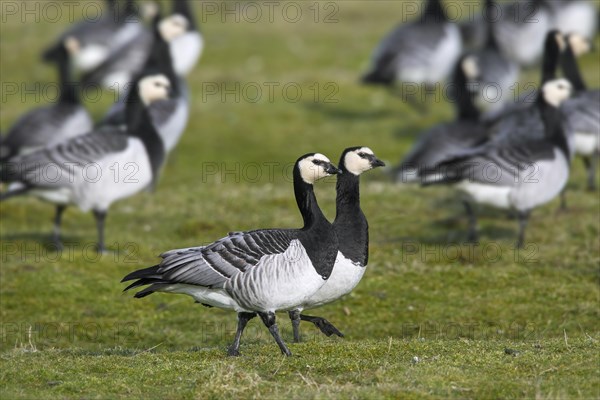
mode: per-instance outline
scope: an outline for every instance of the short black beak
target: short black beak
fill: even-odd
[[[373,168],[380,167],[384,167],[385,165],[385,163],[379,159],[375,157],[371,160],[371,164]]]
[[[333,175],[342,173],[343,172],[334,165],[330,163],[325,167],[326,174],[327,173]]]

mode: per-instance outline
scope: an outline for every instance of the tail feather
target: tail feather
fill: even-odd
[[[169,285],[162,278],[161,274],[158,271],[160,265],[154,265],[154,266],[134,271],[123,278],[121,282],[136,280],[128,286],[122,291],[125,291],[147,285],[151,285],[146,288],[138,292],[133,296],[136,298],[141,298],[149,295],[161,288]]]
[[[125,282],[138,279],[159,279],[160,275],[158,272],[159,264],[146,268],[137,270],[132,272],[124,277],[120,282]]]

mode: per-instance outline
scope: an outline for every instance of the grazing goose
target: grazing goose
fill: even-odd
[[[4,162],[17,155],[33,151],[41,147],[52,146],[59,142],[88,132],[92,129],[93,123],[91,118],[84,106],[80,102],[78,86],[71,81],[72,77],[68,54],[64,43],[57,51],[57,57],[60,86],[60,94],[58,100],[55,104],[34,109],[23,115],[9,130],[0,147],[0,161]]]
[[[431,85],[444,80],[451,71],[452,67],[459,58],[462,46],[459,29],[456,24],[449,21],[439,0],[427,0],[426,8],[419,20],[402,24],[389,34],[380,44],[375,51],[372,60],[372,67],[362,78],[363,83],[391,86],[397,81]]]
[[[545,0],[551,12],[552,22],[553,27],[563,32],[577,33],[588,39],[593,39],[596,33],[598,18],[598,12],[592,1],[588,0]]]
[[[11,160],[3,167],[1,177],[4,182],[13,182],[6,193],[1,194],[0,201],[18,195],[28,193],[57,205],[53,238],[56,245],[60,248],[60,227],[62,214],[68,205],[76,205],[83,211],[92,210],[96,219],[98,231],[98,250],[104,253],[104,222],[109,207],[114,201],[131,196],[155,183],[164,157],[164,148],[161,140],[150,121],[146,108],[151,103],[168,97],[170,83],[164,75],[148,75],[140,78],[136,83],[137,90],[132,90],[129,95],[127,115],[127,128],[103,127],[89,133]]]
[[[566,47],[561,58],[561,65],[566,78],[574,85],[574,95],[563,104],[562,108],[568,125],[573,134],[574,148],[575,153],[582,156],[588,175],[588,190],[596,191],[596,180],[595,176],[600,152],[600,90],[588,90],[579,70],[576,57],[590,51],[591,43],[581,35],[575,33],[565,36]]]
[[[512,100],[512,95],[511,87],[518,81],[520,69],[518,64],[505,56],[500,49],[493,33],[494,25],[494,18],[495,2],[492,0],[486,0],[485,11],[488,29],[487,39],[483,48],[477,51],[470,53],[470,57],[477,66],[478,76],[469,76],[470,83],[477,89],[477,93],[476,102],[480,109],[490,112],[494,112],[499,110],[508,102]]]
[[[333,225],[338,238],[339,246],[334,267],[330,277],[320,289],[298,307],[289,313],[293,326],[295,343],[300,341],[299,326],[300,320],[311,322],[328,336],[334,335],[343,336],[339,330],[323,318],[301,314],[301,310],[318,307],[330,303],[351,292],[360,281],[366,269],[368,261],[368,223],[360,207],[359,179],[361,174],[374,168],[386,165],[375,156],[372,150],[367,147],[353,147],[345,149],[341,156],[339,166],[342,172],[337,178],[336,216]]]
[[[494,34],[499,46],[506,55],[514,61],[523,66],[531,66],[535,64],[542,54],[544,39],[547,33],[551,28],[551,20],[550,13],[546,4],[543,0],[528,0],[524,1],[518,1],[502,6],[498,20],[494,22]]]
[[[83,72],[90,71],[105,61],[109,54],[127,43],[139,34],[144,28],[138,18],[136,6],[133,0],[127,0],[123,9],[119,9],[117,0],[107,0],[106,10],[100,19],[86,19],[75,24],[62,34],[56,44],[45,50],[43,54],[43,59],[48,62],[55,61],[60,49],[67,39],[71,42],[72,53],[71,58],[76,69]]]
[[[109,55],[107,59],[95,69],[83,75],[82,80],[85,85],[99,84],[105,87],[114,89],[118,92],[123,92],[127,87],[129,82],[142,70],[153,45],[153,33],[149,30],[144,30],[126,45],[121,47]],[[162,38],[169,43],[174,68],[177,75],[182,76],[190,72],[197,61],[202,47],[201,37],[195,27],[195,23],[190,9],[187,5],[187,0],[179,0],[174,3],[174,13],[160,21],[159,28]]]
[[[487,129],[479,121],[480,114],[473,101],[472,95],[469,89],[467,75],[473,77],[478,75],[478,67],[469,56],[462,56],[456,66],[453,79],[453,97],[457,110],[457,115],[454,121],[438,125],[421,134],[417,142],[397,167],[393,168],[393,177],[399,183],[410,183],[419,181],[419,170],[423,168],[432,167],[447,158],[466,149],[478,145],[487,140]]]
[[[572,87],[568,81],[561,79],[544,83],[542,93],[536,102],[545,127],[545,138],[524,142],[517,145],[490,143],[456,156],[441,163],[433,169],[426,170],[421,173],[424,185],[444,183],[454,184],[468,196],[465,205],[470,218],[469,240],[476,240],[476,218],[470,202],[490,205],[499,208],[516,210],[520,226],[517,244],[519,248],[524,245],[525,230],[531,210],[550,201],[560,193],[568,180],[569,172],[570,154],[565,133],[561,123],[562,117],[558,107],[570,96]]]
[[[158,15],[155,19],[152,49],[143,71],[152,71],[165,75],[171,83],[171,96],[167,99],[156,101],[149,105],[147,110],[155,127],[162,138],[167,154],[175,147],[184,131],[189,117],[189,101],[185,79],[177,76],[173,68],[169,45],[164,39],[157,23],[161,18]],[[122,98],[114,104],[98,126],[117,126],[125,124],[126,116],[126,96]]]
[[[281,338],[276,323],[275,312],[279,310],[292,310],[304,302],[325,284],[332,272],[338,249],[338,241],[334,229],[321,212],[314,194],[313,185],[317,180],[340,172],[324,155],[316,153],[300,157],[295,164],[293,174],[295,197],[304,221],[303,229],[272,229],[233,233],[209,245],[169,251],[161,255],[162,260],[158,265],[133,272],[123,278],[122,282],[138,279],[124,290],[151,285],[134,295],[139,299],[155,292],[177,293],[191,295],[198,303],[236,311],[238,315],[238,327],[234,342],[227,353],[232,356],[239,355],[240,339],[247,322],[258,314],[274,338],[283,354],[292,355]]]

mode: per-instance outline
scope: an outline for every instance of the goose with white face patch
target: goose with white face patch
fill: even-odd
[[[248,321],[258,314],[276,341],[282,353],[289,356],[291,352],[281,338],[276,323],[275,312],[293,310],[317,292],[330,278],[338,250],[338,240],[333,227],[326,219],[320,209],[314,194],[313,185],[317,180],[341,172],[323,155],[316,152],[300,157],[295,163],[293,175],[295,197],[304,222],[303,229],[267,229],[233,233],[209,245],[168,251],[161,255],[162,260],[158,265],[132,272],[121,281],[137,280],[124,290],[150,285],[134,296],[139,298],[158,292],[186,294],[194,298],[196,302],[209,306],[233,310],[238,313],[238,327],[233,345],[229,348],[228,355],[239,356],[240,339]]]
[[[398,183],[414,183],[419,181],[419,171],[424,168],[430,168],[453,155],[480,144],[486,140],[488,136],[487,128],[479,120],[480,112],[475,106],[468,84],[471,77],[479,76],[477,65],[472,62],[471,56],[462,56],[457,65],[453,76],[452,93],[453,101],[456,107],[456,117],[454,121],[440,124],[420,134],[419,139],[408,153],[392,171],[392,177]]]
[[[561,108],[566,118],[568,127],[573,136],[574,146],[574,152],[582,157],[588,176],[587,188],[591,191],[596,191],[596,172],[600,155],[600,89],[592,90],[588,89],[579,69],[576,57],[591,51],[591,43],[580,34],[574,33],[565,36],[566,47],[561,58],[561,65],[566,78],[573,84],[574,90],[573,96],[565,102]]]
[[[440,0],[427,0],[424,12],[417,21],[402,24],[387,36],[376,49],[373,56],[371,69],[362,78],[363,83],[391,86],[398,81],[432,85],[445,79],[458,59],[462,50],[461,38],[458,26],[454,23],[449,21]]]
[[[499,9],[499,19],[494,22],[494,35],[500,48],[509,58],[523,66],[529,67],[534,65],[542,55],[544,42],[546,34],[551,28],[551,16],[546,2],[542,0],[526,0],[522,1],[516,1],[505,5],[501,5]]]
[[[520,226],[517,247],[523,247],[525,231],[531,209],[553,200],[563,189],[569,177],[570,154],[565,133],[561,123],[561,116],[558,108],[570,96],[572,88],[570,83],[563,79],[548,82],[544,85],[537,103],[545,128],[545,138],[516,144],[490,143],[466,152],[441,163],[434,168],[421,172],[423,184],[454,184],[467,195],[465,203],[470,219],[469,239],[473,241],[477,240],[476,218],[471,203],[487,204],[497,208],[515,210],[518,214]]]
[[[144,67],[145,73],[158,73],[167,76],[171,84],[171,96],[167,99],[156,101],[148,106],[148,112],[155,127],[163,140],[167,154],[171,152],[179,141],[186,127],[189,117],[189,101],[187,85],[184,78],[177,75],[173,67],[169,45],[160,29],[161,17],[157,15],[154,21],[154,36],[152,48]],[[123,97],[113,105],[98,126],[120,126],[125,124],[126,118],[126,97]]]
[[[108,58],[110,54],[132,40],[144,30],[143,25],[139,18],[134,0],[127,0],[121,9],[117,0],[107,0],[106,8],[99,19],[86,19],[75,24],[64,32],[55,45],[45,50],[43,54],[43,59],[48,62],[55,61],[64,42],[69,42],[70,55],[74,66],[78,71],[87,72],[97,67]]]
[[[34,151],[42,147],[51,146],[70,138],[89,132],[93,126],[91,117],[81,102],[77,85],[73,81],[66,45],[64,43],[57,51],[57,58],[60,87],[60,96],[56,104],[37,108],[26,113],[11,127],[0,145],[0,162],[4,162],[15,156]]]
[[[336,217],[333,224],[338,240],[339,248],[333,270],[327,282],[315,293],[298,307],[288,313],[292,321],[295,343],[300,341],[299,325],[301,320],[311,322],[321,330],[327,336],[334,334],[341,337],[342,333],[324,318],[301,314],[301,310],[314,308],[330,303],[351,292],[360,281],[366,269],[368,261],[368,225],[367,220],[360,206],[359,179],[361,174],[374,168],[385,166],[383,162],[377,158],[371,149],[367,147],[354,147],[345,149],[341,156],[339,166],[342,172],[337,178]]]
[[[98,84],[113,89],[120,93],[126,90],[131,79],[141,71],[152,49],[154,41],[152,31],[144,30],[126,45],[111,53],[103,63],[93,70],[85,74],[81,79],[85,85]],[[192,10],[186,0],[179,0],[174,2],[173,13],[161,20],[158,26],[161,36],[169,45],[170,52],[175,72],[179,76],[186,76],[196,64],[200,56],[203,46],[202,37],[197,29]]]
[[[23,194],[30,194],[57,205],[53,238],[57,247],[61,248],[60,235],[60,227],[62,214],[68,205],[75,205],[83,211],[92,210],[96,219],[98,232],[98,251],[104,253],[104,223],[109,207],[113,202],[135,194],[155,183],[164,159],[164,147],[159,135],[150,121],[146,107],[156,101],[165,99],[169,96],[170,82],[164,75],[150,75],[141,77],[135,84],[136,89],[129,93],[126,128],[104,127],[61,143],[53,147],[48,147],[26,155],[14,158],[4,165],[0,177],[3,182],[11,182],[8,191],[0,195],[0,200]],[[124,169],[115,173],[115,167]]]

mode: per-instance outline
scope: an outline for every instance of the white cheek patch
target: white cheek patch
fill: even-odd
[[[590,51],[590,46],[586,39],[579,35],[575,34],[569,37],[569,43],[576,57],[586,54]]]
[[[571,85],[567,80],[563,79],[552,81],[545,84],[543,88],[544,99],[550,104],[556,107],[559,107],[563,101],[569,98],[571,90]]]
[[[467,78],[471,80],[475,80],[479,75],[479,69],[476,57],[472,56],[469,56],[464,59],[461,66],[462,66],[463,71]]]
[[[348,171],[355,175],[359,175],[373,168],[372,167],[370,160],[360,157],[357,153],[364,153],[374,155],[373,151],[369,147],[364,147],[357,150],[353,151],[347,153],[344,159],[344,165]]]
[[[315,154],[314,156],[308,157],[304,159],[299,162],[299,166],[300,174],[304,182],[310,184],[314,184],[317,180],[321,179],[330,175],[324,169],[321,165],[317,165],[313,163],[313,160],[319,160],[328,163],[330,162],[328,158],[321,154]]]
[[[182,16],[177,14],[170,17],[163,19],[159,24],[159,30],[161,35],[166,42],[170,42],[176,38],[185,34],[187,27],[187,20]]]
[[[157,75],[153,76],[149,76],[141,79],[138,85],[140,97],[146,106],[153,102],[162,99],[166,99],[168,95],[167,87],[169,86],[169,80],[163,75]],[[160,87],[155,85],[160,82]]]

